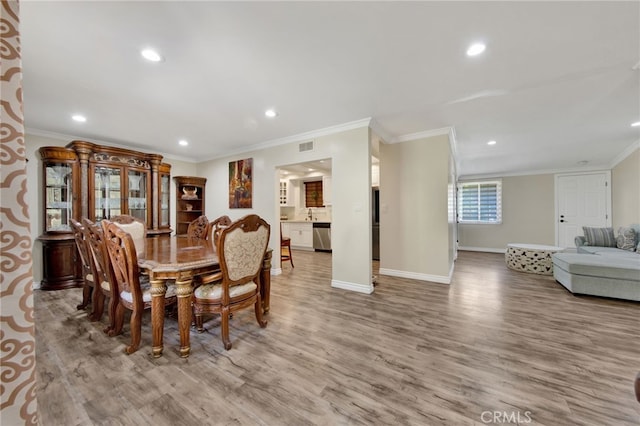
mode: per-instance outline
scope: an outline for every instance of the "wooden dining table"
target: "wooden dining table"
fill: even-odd
[[[138,264],[142,273],[148,274],[151,286],[152,304],[151,308],[152,330],[152,351],[153,357],[161,357],[163,350],[163,338],[165,307],[165,295],[167,287],[167,281],[175,280],[177,299],[177,311],[180,340],[180,357],[188,357],[190,353],[190,328],[192,321],[192,313],[191,304],[193,289],[193,278],[199,275],[214,272],[220,269],[219,260],[214,246],[208,241],[181,236],[168,237],[146,238],[143,247],[139,247]],[[263,310],[264,314],[269,311],[270,275],[272,250],[268,249],[263,262],[261,276],[261,291]]]

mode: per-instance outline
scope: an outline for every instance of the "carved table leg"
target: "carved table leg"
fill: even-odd
[[[270,276],[272,253],[273,253],[272,249],[268,249],[263,260],[261,275],[261,286],[260,290],[262,302],[263,309],[263,313],[268,313],[270,308]]]
[[[165,300],[166,286],[164,280],[150,280],[152,301],[151,313],[152,321],[152,353],[154,358],[157,358],[161,356],[163,351],[163,340],[164,318]]]
[[[176,280],[176,287],[178,310],[178,321],[180,336],[180,356],[184,358],[188,357],[190,353],[190,327],[192,319],[191,298],[192,300],[192,277],[187,277]]]

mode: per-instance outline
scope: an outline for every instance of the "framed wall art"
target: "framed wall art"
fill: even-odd
[[[252,208],[252,158],[251,158],[229,162],[229,208]]]

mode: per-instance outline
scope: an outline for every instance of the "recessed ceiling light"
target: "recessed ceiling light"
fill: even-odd
[[[73,120],[79,122],[86,122],[87,120],[85,116],[77,114],[76,114],[72,116],[72,118]]]
[[[486,47],[483,43],[475,43],[470,46],[466,52],[468,56],[475,56],[480,54],[485,51]]]
[[[312,168],[308,168],[309,173],[310,172],[314,171],[314,169]]]
[[[271,109],[269,109],[265,111],[265,116],[269,118],[275,118],[278,114],[275,110]]]
[[[490,140],[492,141],[489,141],[488,140],[487,145],[495,145],[497,142],[494,140]]]
[[[156,51],[152,49],[144,49],[141,51],[141,55],[146,59],[152,62],[159,62],[163,60],[162,56]]]
[[[181,140],[177,143],[179,143],[179,145],[183,146],[187,146],[189,144],[188,141],[184,140]]]
[[[635,122],[631,124],[632,127],[636,127],[640,126],[640,121],[636,122]]]

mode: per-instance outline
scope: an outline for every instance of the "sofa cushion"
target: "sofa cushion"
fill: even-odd
[[[612,247],[602,247],[586,246],[582,246],[577,249],[578,253],[581,253],[595,255],[608,255],[615,256],[628,257],[640,259],[637,253],[616,248]]]
[[[556,253],[552,255],[554,268],[558,267],[572,274],[588,276],[592,276],[637,281],[640,283],[640,256],[635,258],[624,256],[602,255],[590,255],[575,253]]]
[[[622,250],[635,251],[637,246],[636,231],[631,227],[620,227],[618,230],[618,235],[616,239],[617,243],[617,248]]]
[[[587,243],[587,245],[591,246],[612,247],[616,247],[617,242],[614,236],[613,228],[609,227],[591,227],[583,226],[583,230]]]

